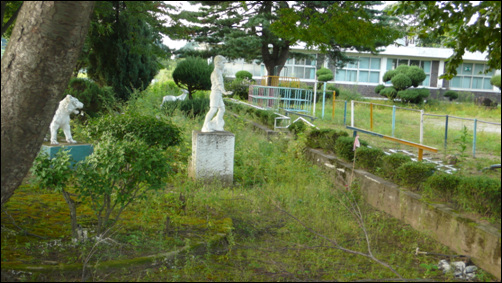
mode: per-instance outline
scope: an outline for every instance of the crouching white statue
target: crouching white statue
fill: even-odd
[[[67,95],[61,102],[60,100],[59,106],[56,112],[50,125],[51,144],[59,144],[57,140],[57,132],[59,128],[63,129],[66,139],[67,143],[77,143],[72,138],[70,127],[70,113],[78,114],[81,112],[77,109],[82,109],[84,105],[77,98]]]
[[[211,81],[210,105],[210,109],[206,115],[204,123],[201,131],[203,132],[224,131],[224,122],[223,117],[225,110],[225,108],[223,100],[222,95],[230,95],[233,93],[230,91],[225,91],[224,85],[223,76],[224,65],[226,61],[224,57],[220,55],[216,55],[214,59],[214,69],[210,77]]]

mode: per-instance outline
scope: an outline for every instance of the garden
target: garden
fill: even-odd
[[[275,116],[271,111],[259,111],[226,101],[225,129],[235,134],[234,184],[230,187],[196,182],[188,178],[188,160],[191,155],[191,131],[200,130],[209,105],[208,91],[193,91],[193,98],[160,105],[163,96],[182,94],[176,83],[167,79],[160,80],[141,92],[135,91],[126,103],[115,102],[107,89],[99,88],[89,80],[80,78],[70,81],[69,91],[76,97],[89,90],[100,98],[84,105],[86,116],[71,120],[75,140],[94,144],[94,153],[82,162],[70,167],[71,157],[62,150],[52,161],[42,154],[37,158],[29,174],[2,211],[2,270],[9,270],[12,277],[24,281],[338,281],[374,280],[385,281],[400,279],[450,281],[457,280],[452,273],[444,273],[436,267],[440,259],[458,260],[457,254],[428,236],[372,208],[361,199],[357,182],[338,189],[331,181],[328,173],[307,161],[304,155],[305,148],[320,148],[352,163],[354,157],[353,140],[350,132],[327,121],[319,121],[317,130],[299,122],[290,127],[291,134],[281,133],[271,139],[252,130],[247,121],[252,120],[269,127]],[[496,225],[500,225],[500,171],[487,171],[471,176],[438,172],[429,164],[414,161],[402,154],[385,155],[382,149],[389,145],[365,135],[356,153],[355,166],[391,180],[432,200],[442,200]],[[459,172],[485,166],[494,160],[462,158]],[[491,274],[479,269],[475,281],[493,281]],[[356,93],[343,89],[342,97],[356,97]],[[417,248],[430,254],[416,254]]]

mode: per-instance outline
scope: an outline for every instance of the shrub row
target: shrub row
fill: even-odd
[[[225,102],[227,108],[230,109],[236,113],[243,114],[249,114],[255,117],[258,121],[264,125],[268,126],[270,128],[274,128],[275,119],[279,116],[270,110],[263,110],[251,107],[249,107],[243,104],[235,103],[228,101]]]
[[[150,146],[158,146],[163,149],[180,143],[181,139],[181,130],[169,120],[155,117],[142,115],[135,113],[126,113],[125,115],[119,114],[109,114],[99,118],[90,120],[86,126],[87,135],[94,140],[100,140],[104,133],[108,133],[113,137],[121,140],[129,138],[136,139],[140,139]]]

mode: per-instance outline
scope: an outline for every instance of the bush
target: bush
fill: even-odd
[[[342,136],[337,139],[335,143],[334,152],[340,157],[348,161],[353,161],[354,155],[353,147],[355,138],[346,136]],[[359,139],[361,146],[367,146],[368,144],[367,142],[360,139]]]
[[[386,87],[384,86],[386,85],[380,84],[376,86],[374,90],[376,94],[380,94],[381,90],[382,90]]]
[[[324,82],[332,80],[334,77],[333,73],[330,69],[324,68],[323,67],[316,71],[316,76],[318,81]]]
[[[396,70],[390,70],[386,72],[383,77],[383,81],[386,82],[390,81],[394,76],[398,74],[398,71]]]
[[[410,84],[414,87],[418,87],[426,78],[426,75],[424,71],[420,67],[416,66],[410,66],[405,72],[407,76],[411,79],[412,84]]]
[[[299,120],[293,123],[288,127],[289,131],[291,131],[295,136],[296,137],[299,133],[303,133],[307,128],[307,126],[303,121]]]
[[[411,161],[403,164],[397,168],[397,173],[396,178],[401,185],[407,186],[415,190],[419,190],[421,184],[427,180],[435,171],[436,169],[434,164],[423,162],[417,162]]]
[[[172,75],[174,81],[180,88],[187,89],[189,93],[189,100],[193,99],[193,93],[197,90],[211,90],[211,83],[210,76],[214,68],[213,64],[208,64],[206,60],[202,58],[198,57],[187,57],[184,61],[179,62]]]
[[[494,86],[498,87],[500,91],[501,87],[501,74],[497,74],[499,75],[495,75],[490,79],[490,83]]]
[[[327,92],[329,90],[331,93],[329,93],[329,96],[327,95],[328,98],[331,98],[332,96],[332,92],[335,91],[336,96],[337,98],[340,94],[340,92],[339,88],[338,88],[333,84],[328,84],[326,88]]]
[[[452,90],[449,90],[444,93],[444,97],[448,97],[450,102],[451,101],[452,101],[458,98],[459,96],[457,92]]]
[[[461,176],[437,172],[435,174],[428,178],[425,183],[424,190],[425,194],[432,196],[438,196],[444,200],[450,200],[454,197],[457,192],[461,180]]]
[[[402,91],[398,91],[398,96],[403,102],[408,103],[420,104],[423,103],[424,99],[430,96],[430,90],[425,88],[412,88],[414,89],[409,89]]]
[[[381,90],[380,91],[380,95],[381,95],[388,98],[390,100],[394,100],[397,96],[397,90],[393,87],[387,87]]]
[[[84,104],[83,111],[91,118],[97,117],[107,112],[112,109],[116,109],[117,101],[111,87],[100,87],[94,82],[88,79],[82,78],[72,78],[69,83],[64,95],[69,94],[76,98]],[[85,120],[88,117],[84,116]]]
[[[385,156],[384,150],[377,148],[359,147],[356,151],[356,163],[357,167],[365,169],[371,172],[375,172],[377,168],[380,168],[382,163],[382,157]]]
[[[395,178],[397,169],[398,168],[403,164],[411,161],[411,157],[410,156],[399,153],[396,153],[382,157],[382,169],[383,177],[390,178],[392,181]]]
[[[109,133],[111,136],[120,140],[129,138],[138,139],[143,141],[150,146],[157,146],[164,149],[170,146],[176,145],[181,142],[181,130],[169,121],[165,119],[142,115],[134,113],[116,115],[110,114],[102,117],[90,120],[85,129],[89,138],[96,140],[100,140],[105,133]]]
[[[465,208],[470,209],[474,211],[485,215],[488,214],[494,215],[500,217],[501,211],[501,206],[500,202],[501,194],[501,184],[500,179],[493,179],[482,176],[464,176],[461,181],[458,190],[458,195],[457,202]]]
[[[243,70],[239,71],[235,73],[235,78],[238,79],[246,79],[250,81],[252,80],[252,74],[250,72]]]
[[[249,86],[255,82],[251,81],[246,78],[245,79],[239,78],[237,78],[231,82],[227,90],[232,91],[234,96],[238,96],[240,99],[244,100],[248,100],[249,90]]]
[[[336,140],[340,137],[348,137],[348,133],[344,131],[339,131],[332,129],[312,129],[308,135],[306,145],[311,148],[320,148],[333,151],[335,147]]]
[[[256,116],[261,123],[269,127],[270,128],[274,128],[275,120],[276,117],[278,117],[276,114],[271,111],[267,110],[263,110],[257,109],[254,112],[254,116]]]
[[[395,89],[399,91],[399,90],[403,90],[408,88],[412,86],[412,80],[406,75],[402,73],[400,73],[396,75],[391,79],[391,82]]]

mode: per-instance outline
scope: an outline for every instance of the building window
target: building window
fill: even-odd
[[[426,61],[411,59],[413,60],[405,59],[390,59],[390,57],[387,61],[387,70],[391,70],[396,68],[397,66],[402,65],[414,66],[418,66],[423,69],[426,75],[426,77],[424,81],[419,85],[422,86],[430,86],[431,66],[431,61]],[[386,83],[386,84],[390,84],[390,81]]]
[[[344,69],[336,69],[335,81],[346,82],[373,83],[379,84],[380,70],[380,65],[381,59],[372,57],[352,57],[358,60],[352,63],[347,64]]]
[[[450,80],[450,88],[469,89],[475,89],[492,90],[493,86],[490,84],[490,80],[493,75],[493,71],[484,74],[484,71],[488,68],[486,64],[466,63],[462,63],[457,69],[457,76]]]
[[[316,68],[316,59],[299,59],[291,58],[287,60],[285,67],[284,67],[279,76],[290,77],[295,77],[301,79],[312,79],[312,80],[316,78],[315,74]]]

